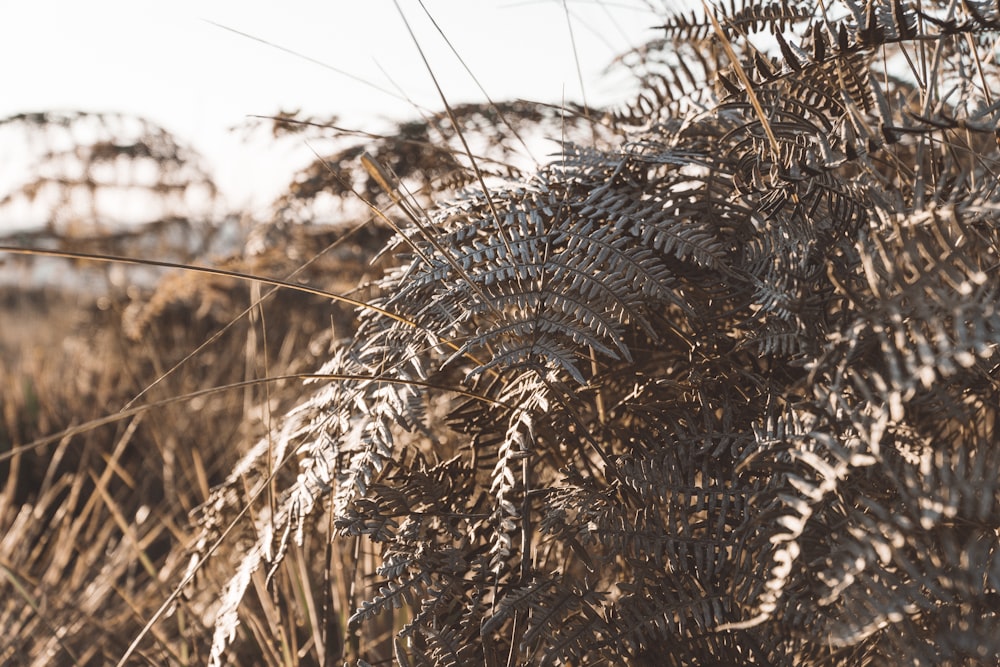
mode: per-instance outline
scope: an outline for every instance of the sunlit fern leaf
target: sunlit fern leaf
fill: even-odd
[[[972,367],[978,355],[993,355],[1000,343],[1000,316],[995,307],[999,288],[987,275],[1000,260],[1000,243],[992,223],[974,213],[967,222],[961,212],[950,207],[922,212],[898,220],[894,236],[887,239],[874,238],[862,254],[866,275],[873,288],[876,311],[871,313],[871,323],[885,351],[891,385],[904,393],[917,382],[929,387],[939,377],[947,377],[959,369]]]
[[[967,643],[969,634],[982,631],[961,620],[971,605],[990,610],[997,586],[992,582],[995,545],[989,535],[995,531],[996,504],[1000,499],[989,461],[996,457],[996,449],[983,439],[983,427],[997,418],[995,408],[978,402],[953,415],[925,412],[929,405],[950,405],[948,395],[969,383],[955,382],[917,393],[897,406],[869,393],[867,412],[884,414],[883,437],[870,447],[864,473],[856,472],[849,485],[840,485],[843,502],[824,511],[837,510],[822,524],[850,526],[844,530],[823,530],[809,543],[803,541],[803,563],[809,563],[809,552],[829,554],[817,574],[823,588],[798,591],[797,615],[788,619],[795,623],[809,623],[809,633],[817,632],[840,646],[857,646],[865,642],[881,653],[909,662],[960,658],[964,655],[992,655],[997,649],[981,639],[976,648]],[[817,616],[808,601],[819,597],[823,612]],[[901,638],[914,636],[934,638],[910,645]],[[986,623],[996,623],[995,611],[989,611]],[[899,408],[905,409],[907,427],[896,424],[905,415]],[[855,419],[860,433],[865,434],[866,425]],[[949,636],[963,637],[953,643]]]
[[[464,280],[452,275],[447,260],[412,269],[386,304],[404,315],[428,322],[426,328],[452,334],[456,320],[438,321],[426,305],[445,299],[447,313],[462,311],[459,322],[470,317],[477,321],[476,334],[468,337],[453,359],[477,355],[481,349],[499,346],[500,356],[472,372],[479,373],[497,366],[512,367],[535,356],[570,374],[578,383],[584,379],[569,351],[582,344],[591,346],[612,359],[630,354],[622,342],[623,326],[635,323],[650,328],[641,308],[651,295],[666,301],[674,298],[669,286],[671,279],[660,258],[641,246],[629,245],[615,224],[615,209],[628,205],[626,200],[609,210],[589,208],[585,197],[582,210],[563,201],[570,193],[561,193],[544,183],[536,193],[522,192],[490,197],[512,225],[502,234],[469,237],[467,233],[445,240],[461,244],[451,252],[486,300],[460,305],[461,300],[473,296]],[[488,225],[479,221],[492,215],[486,200],[481,198],[460,204],[463,216],[472,220],[473,229]],[[596,242],[606,239],[598,253],[585,241],[593,237]],[[451,227],[460,219],[451,210],[444,222]],[[679,252],[696,247],[690,240]],[[571,183],[574,174],[559,173]],[[643,286],[637,293],[632,287],[638,283]]]

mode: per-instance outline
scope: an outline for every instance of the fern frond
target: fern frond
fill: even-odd
[[[724,11],[724,19],[720,21],[728,37],[759,31],[765,27],[786,31],[789,26],[809,20],[814,16],[815,8],[807,3],[783,0],[757,4],[732,0],[728,9]],[[678,40],[695,41],[706,37],[712,34],[712,24],[693,10],[689,17],[679,13],[674,14],[660,27],[665,30],[668,36]]]
[[[299,463],[253,565],[282,558],[284,544],[301,537],[305,518],[331,499],[337,532],[379,543],[381,588],[353,616],[359,624],[400,603],[412,612],[395,645],[401,663],[468,664],[492,660],[550,664],[877,664],[900,657],[928,664],[935,642],[955,661],[966,651],[992,652],[995,641],[973,637],[996,623],[995,391],[1000,339],[995,126],[998,114],[989,86],[998,73],[971,37],[992,37],[993,9],[963,2],[951,17],[898,0],[847,1],[821,16],[804,3],[732,4],[718,20],[731,49],[718,54],[707,40],[709,23],[682,14],[666,20],[666,36],[622,58],[641,88],[635,103],[605,117],[621,146],[562,144],[559,158],[532,174],[492,180],[440,199],[429,213],[401,223],[382,260],[396,262],[372,287],[379,310],[362,315],[355,339],[323,369],[331,377],[291,417],[277,449]],[[915,61],[911,77],[887,73],[887,60]],[[771,52],[748,39],[754,31],[776,35]],[[960,625],[971,604],[992,610],[981,619]],[[926,78],[962,82],[951,94]],[[907,634],[933,638],[905,647]]]

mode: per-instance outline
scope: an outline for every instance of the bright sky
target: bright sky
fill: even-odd
[[[247,145],[242,134],[227,131],[252,115],[299,109],[310,115],[339,114],[342,125],[377,131],[380,119],[413,116],[411,104],[392,95],[406,95],[419,104],[436,109],[442,106],[393,0],[164,0],[0,0],[0,115],[43,110],[121,111],[139,114],[157,122],[202,153],[232,206],[265,206],[297,167],[310,159],[307,147],[271,144]],[[483,98],[426,16],[425,7],[494,100],[518,97],[556,102],[582,99],[572,39],[576,44],[588,103],[620,99],[600,73],[616,54],[658,35],[650,5],[661,6],[661,0],[492,0],[422,0],[399,0],[450,101],[478,100]]]

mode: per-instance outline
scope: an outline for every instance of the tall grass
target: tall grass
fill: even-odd
[[[172,273],[153,291],[139,294],[13,289],[6,296],[0,377],[3,411],[0,438],[4,484],[0,507],[3,579],[0,663],[15,665],[116,663],[147,620],[171,594],[187,564],[184,549],[191,539],[190,515],[230,471],[246,442],[258,439],[271,427],[270,412],[292,406],[303,382],[294,376],[318,366],[335,326],[346,334],[354,315],[319,298],[291,291],[253,306],[254,286],[232,280]],[[273,664],[292,664],[284,657],[263,653],[280,634],[290,643],[304,642],[298,621],[316,619],[324,568],[310,558],[280,579],[279,593],[265,593],[245,626],[253,632],[234,649],[254,663],[258,652],[273,658]],[[224,584],[224,575],[205,567],[190,595],[156,626],[133,662],[147,664],[203,664],[212,593]],[[357,282],[366,269],[347,251],[314,265],[314,272],[303,275],[339,287]],[[268,266],[259,258],[240,268],[265,275],[285,267]],[[238,545],[229,545],[217,555],[223,564]],[[299,248],[313,256],[322,249],[313,242]],[[214,337],[213,342],[188,359],[186,355]]]

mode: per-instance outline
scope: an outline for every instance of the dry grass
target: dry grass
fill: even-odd
[[[113,665],[171,592],[187,564],[184,550],[192,538],[189,516],[227,474],[243,449],[270,429],[271,413],[284,411],[300,392],[300,381],[254,383],[259,379],[312,371],[332,337],[349,334],[354,314],[319,298],[285,290],[248,312],[252,301],[267,292],[258,286],[192,273],[170,273],[151,291],[7,288],[0,296],[0,453],[3,484],[0,502],[0,665]],[[344,628],[355,586],[344,580],[330,581],[325,572],[328,558],[337,572],[350,572],[354,553],[327,553],[322,527],[310,542],[293,553],[268,588],[261,575],[248,599],[233,657],[242,664],[324,664],[342,658]],[[240,551],[238,541],[219,550],[181,600],[154,625],[129,664],[204,664],[215,599]],[[320,254],[338,235],[330,230],[309,229],[288,240],[302,253],[320,258],[297,279],[343,292],[365,276],[369,245],[379,245],[378,235],[340,243],[332,253]],[[294,269],[287,255],[265,254],[223,261],[225,269],[282,278]],[[112,416],[142,394],[136,406],[161,404],[37,447],[36,440]],[[93,265],[68,268],[81,280],[94,275]],[[218,334],[218,338],[171,372],[190,352]],[[183,399],[215,387],[222,390]]]

